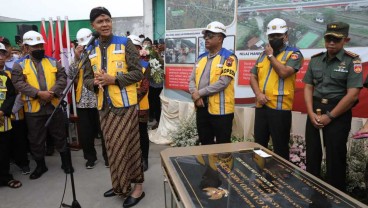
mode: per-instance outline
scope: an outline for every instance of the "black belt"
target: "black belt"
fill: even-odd
[[[342,98],[334,98],[330,99],[315,97],[313,97],[313,102],[315,102],[323,104],[331,104],[335,105],[339,103],[341,99]]]

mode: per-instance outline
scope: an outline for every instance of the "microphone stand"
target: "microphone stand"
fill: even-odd
[[[49,124],[55,113],[58,109],[62,107],[66,107],[67,103],[64,99],[74,82],[79,73],[79,68],[83,68],[87,62],[89,56],[92,50],[89,50],[86,54],[87,46],[82,53],[83,57],[78,61],[77,67],[77,71],[73,76],[71,82],[67,85],[60,98],[60,100],[58,104],[48,119],[45,124],[46,128]],[[62,204],[63,207],[77,208],[81,208],[80,204],[79,203],[76,198],[75,186],[74,182],[73,171],[71,171],[70,174],[73,198],[72,205]],[[71,157],[70,144],[68,144],[66,149],[67,153],[67,159],[70,166],[70,170],[72,167],[72,161]],[[69,127],[69,117],[67,120],[68,125],[68,129]],[[70,138],[69,131],[66,131],[69,133],[67,133],[70,140]],[[82,62],[82,66],[80,67],[79,66]]]

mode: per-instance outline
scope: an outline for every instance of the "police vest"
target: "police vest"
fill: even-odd
[[[210,84],[217,82],[221,76],[230,76],[232,79],[229,84],[225,89],[225,90],[210,96],[208,102],[208,110],[210,114],[217,115],[222,115],[234,113],[234,106],[235,102],[234,95],[234,79],[237,68],[236,58],[234,54],[226,49],[222,48],[219,52],[213,59],[211,67],[210,76]],[[199,56],[198,61],[196,68],[195,75],[195,82],[198,90],[200,79],[204,71],[208,58],[208,52],[207,52]]]
[[[11,114],[11,120],[23,120],[24,118],[24,108],[22,108],[24,107],[20,108],[18,112],[14,113]],[[5,67],[5,73],[9,76],[7,77],[11,78],[11,73],[12,69]]]
[[[28,55],[27,56],[17,61],[23,69],[23,75],[26,76],[26,82],[31,86],[41,91],[38,81],[37,76],[37,70],[33,62]],[[56,65],[57,61],[50,57],[45,56],[41,61],[41,63],[43,70],[46,82],[47,90],[49,90],[55,85],[56,81],[56,74],[58,70]],[[41,107],[40,103],[38,98],[33,98],[23,94],[21,97],[24,102],[24,111],[28,113],[35,113],[39,111]],[[56,107],[59,101],[58,97],[51,100],[51,104]]]
[[[125,52],[125,48],[128,38],[124,37],[113,36],[111,43],[106,50],[107,58],[107,65],[105,71],[108,75],[116,77],[118,73],[119,74],[124,74],[128,73],[128,67],[126,61]],[[115,108],[127,107],[132,106],[137,104],[137,90],[136,83],[135,83],[120,89],[118,85],[108,85],[107,88],[108,98],[108,102],[112,104]],[[94,47],[91,46],[87,49],[92,51],[89,56],[91,63],[92,70],[96,73],[101,73],[102,67],[102,58],[98,40],[96,40]],[[104,91],[100,90],[98,92],[97,99],[98,109],[101,110],[102,108],[104,96],[103,95]]]
[[[270,61],[264,52],[260,57],[256,66],[257,68],[259,88],[260,88],[261,92],[265,94],[270,100],[265,105],[270,108],[278,110],[292,110],[294,95],[296,73],[284,79],[280,78],[271,65]],[[276,59],[284,65],[293,53],[299,51],[298,49],[290,47],[286,47],[285,51],[282,52],[276,56]],[[256,107],[263,107],[257,103]]]
[[[7,92],[6,83],[8,79],[8,77],[0,74],[0,108],[4,102],[5,101]],[[8,131],[12,129],[11,123],[11,119],[8,117],[4,115],[3,115],[1,119],[5,122],[1,125],[0,126],[0,132],[3,132]]]
[[[149,109],[149,105],[148,96],[149,92],[147,92],[144,96],[139,103],[139,110],[147,110]],[[143,75],[147,69],[149,65],[149,63],[143,60],[140,60],[140,64],[142,65],[142,69]],[[137,83],[137,89],[139,89],[141,85],[142,81],[141,81]]]

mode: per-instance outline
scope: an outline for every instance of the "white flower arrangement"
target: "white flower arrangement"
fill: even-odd
[[[169,135],[170,135],[173,141],[171,145],[171,146],[176,147],[180,147],[193,146],[197,145],[198,139],[198,135],[196,123],[196,115],[194,111],[190,116],[180,121],[180,122],[176,130],[172,131],[169,131]]]
[[[162,64],[155,58],[151,58],[149,61],[151,69],[151,76],[156,83],[160,83],[164,80],[163,79],[164,72]]]
[[[357,140],[349,138],[348,146],[347,161],[347,188],[347,192],[355,195],[359,195],[359,193],[366,193],[366,183],[365,178],[366,170],[368,159],[368,155],[367,140],[365,139],[361,140]]]

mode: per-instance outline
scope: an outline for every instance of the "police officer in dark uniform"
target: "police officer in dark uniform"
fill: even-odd
[[[346,144],[351,127],[352,113],[351,108],[357,103],[359,93],[363,85],[362,64],[358,55],[348,51],[344,50],[344,45],[351,40],[348,36],[349,28],[348,24],[341,22],[335,22],[327,25],[327,30],[324,36],[326,51],[312,56],[307,71],[303,80],[305,84],[304,94],[308,115],[306,126],[306,141],[307,171],[316,176],[320,176],[322,156],[320,129],[322,129],[323,139],[326,150],[326,167],[327,171],[326,178],[327,182],[340,190],[345,191],[346,185],[345,181],[346,175],[346,159],[347,149]],[[316,109],[321,109],[322,115],[316,115]]]

